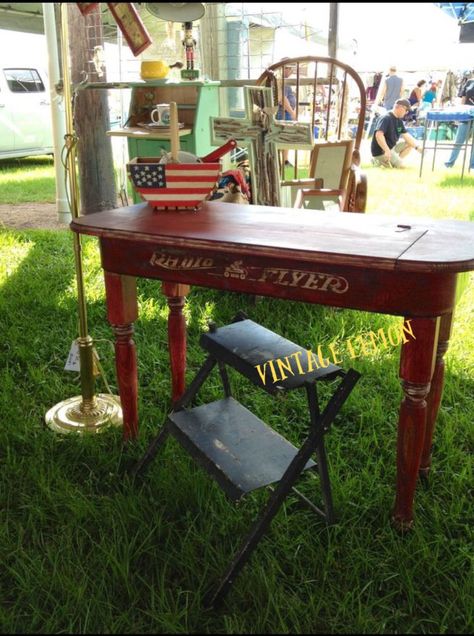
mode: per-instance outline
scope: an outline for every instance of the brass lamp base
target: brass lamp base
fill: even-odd
[[[100,433],[109,426],[123,426],[123,420],[122,411],[118,397],[106,394],[98,394],[89,402],[83,400],[82,396],[72,397],[57,404],[48,411],[45,417],[46,425],[54,431],[60,433],[80,432],[85,433]]]

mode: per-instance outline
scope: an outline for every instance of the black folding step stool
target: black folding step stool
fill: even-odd
[[[306,350],[239,314],[232,324],[219,328],[212,325],[209,332],[201,335],[200,344],[209,354],[190,385],[167,418],[163,427],[132,471],[134,475],[142,474],[169,434],[173,435],[180,443],[217,482],[231,500],[237,501],[251,490],[277,483],[260,515],[253,524],[241,548],[221,580],[215,592],[207,597],[206,604],[215,607],[228,592],[234,580],[267,529],[284,500],[291,490],[316,513],[324,517],[328,523],[333,523],[334,515],[324,442],[324,436],[361,375],[350,368],[347,372],[330,363],[324,368],[318,366],[305,374],[301,360],[308,355]],[[303,387],[307,394],[310,424],[309,432],[299,450],[232,397],[226,365],[232,367],[259,387],[271,394]],[[225,398],[193,408],[188,408],[200,388],[217,364],[221,375]],[[303,470],[315,470],[319,473],[325,511],[320,509],[293,486]],[[276,359],[286,360],[288,376],[275,382],[263,382],[256,367]],[[322,412],[318,405],[316,381],[342,378]],[[317,458],[317,464],[310,458],[314,452]]]

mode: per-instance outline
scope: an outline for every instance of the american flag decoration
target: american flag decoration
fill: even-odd
[[[159,163],[159,159],[151,158],[133,158],[128,165],[128,172],[136,191],[149,203],[156,208],[197,208],[201,202],[210,195],[217,181],[221,168],[220,163]]]

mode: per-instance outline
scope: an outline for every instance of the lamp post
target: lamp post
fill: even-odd
[[[54,431],[64,433],[74,431],[96,433],[111,425],[119,426],[123,424],[122,411],[117,396],[105,394],[95,395],[94,360],[93,340],[88,333],[82,262],[80,234],[74,232],[73,237],[75,268],[77,282],[78,302],[79,334],[77,341],[79,351],[81,386],[81,395],[67,399],[53,406],[47,413],[45,417],[46,424]],[[68,182],[72,219],[79,218],[79,194],[76,169],[76,138],[74,130],[69,67],[69,43],[67,19],[67,3],[61,3],[61,50],[63,73],[63,85],[66,120],[66,130],[65,139]]]

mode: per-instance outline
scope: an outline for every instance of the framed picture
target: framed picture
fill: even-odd
[[[134,56],[138,55],[152,43],[152,39],[145,27],[137,11],[132,3],[106,3],[109,9],[113,15],[126,41]]]

